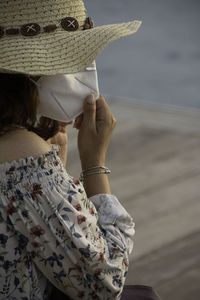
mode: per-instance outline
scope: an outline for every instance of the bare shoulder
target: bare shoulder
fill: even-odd
[[[26,135],[24,136],[20,135],[19,138],[20,139],[23,141],[24,139],[24,148],[30,152],[32,152],[31,151],[37,155],[38,153],[41,154],[42,154],[46,152],[51,150],[52,148],[53,147],[42,138],[36,134],[32,132],[26,132]]]
[[[7,162],[9,162],[13,160],[17,160],[21,158],[24,158],[32,156],[33,157],[37,157],[41,155],[46,153],[52,149],[52,146],[39,136],[36,134],[32,132],[24,131],[23,132],[19,130],[19,131],[14,132],[0,138],[0,163]]]

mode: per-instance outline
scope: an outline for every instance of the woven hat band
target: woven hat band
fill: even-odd
[[[4,37],[5,35],[10,36],[15,36],[20,34],[24,36],[29,36],[29,37],[37,35],[41,33],[49,33],[53,32],[58,29],[59,30],[61,29],[69,32],[73,32],[79,30],[83,30],[90,29],[94,27],[94,23],[90,17],[86,17],[84,24],[80,26],[78,22],[75,18],[71,17],[67,17],[63,19],[62,19],[60,23],[60,27],[55,24],[50,24],[43,27],[36,23],[31,23],[22,25],[20,28],[9,28],[5,29],[4,27],[0,26],[0,38]]]

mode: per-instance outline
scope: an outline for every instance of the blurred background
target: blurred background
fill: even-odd
[[[136,34],[116,41],[103,51],[96,61],[98,70],[100,91],[108,102],[117,122],[108,151],[106,164],[111,170],[110,181],[112,194],[115,194],[133,218],[136,225],[136,232],[134,240],[134,248],[130,258],[130,264],[126,284],[139,284],[153,286],[164,300],[198,300],[200,293],[199,277],[200,271],[200,203],[199,199],[200,167],[200,40],[200,4],[199,0],[85,0],[88,16],[92,17],[96,26],[135,20],[142,20],[143,24]],[[69,149],[67,169],[70,174],[78,178],[81,170],[77,148],[77,131],[69,126]]]
[[[200,109],[200,6],[200,0],[100,0],[85,0],[88,15],[92,17],[96,26],[113,23],[118,23],[134,20],[142,20],[143,24],[135,35],[126,37],[116,41],[103,51],[97,60],[97,65],[99,72],[99,79],[100,89],[103,94],[119,97],[134,98],[146,101],[179,106],[184,106]]]

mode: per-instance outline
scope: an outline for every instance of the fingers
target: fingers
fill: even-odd
[[[73,128],[80,129],[83,119],[83,112],[82,114],[78,116],[75,120],[73,127]]]
[[[111,114],[110,108],[105,99],[101,94],[100,97],[97,99],[96,104],[96,108],[99,113],[105,115],[105,111],[107,115],[110,114]]]
[[[106,101],[102,95],[101,94],[99,98],[96,102],[96,111],[97,109],[96,118],[97,121],[101,121],[103,120],[112,127],[114,128],[116,124],[116,120],[113,116],[109,106]]]
[[[50,137],[49,139],[45,141],[49,144],[51,144],[51,138]]]
[[[96,126],[96,102],[94,97],[91,93],[91,95],[87,96],[84,102],[83,109],[83,119],[82,123],[84,127],[93,130],[95,130]]]
[[[104,106],[105,107],[108,109],[110,109],[109,106],[106,101],[104,97],[100,94],[100,95],[96,102],[98,107]]]
[[[59,132],[65,133],[66,131],[67,124],[68,125],[74,124],[73,123],[73,121],[69,121],[71,122],[59,122]]]
[[[110,110],[110,108],[106,101],[102,95],[100,95],[100,97],[95,101],[94,97],[92,100],[92,106],[87,103],[89,96],[85,99],[84,106],[84,115],[83,113],[76,118],[73,127],[79,130],[83,122],[84,116],[85,114],[85,124],[87,124],[87,127],[94,128],[96,125],[96,121],[99,120],[107,120],[110,125],[114,129],[116,125],[116,120],[113,116]],[[95,105],[93,104],[96,104],[96,116],[95,113]]]
[[[112,115],[112,128],[114,129],[116,126],[117,121]]]

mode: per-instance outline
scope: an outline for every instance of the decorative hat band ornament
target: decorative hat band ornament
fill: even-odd
[[[4,29],[1,25],[0,28],[0,38],[1,38],[5,35],[16,35],[20,34],[24,36],[33,36],[37,35],[42,32],[46,33],[50,33],[56,30],[59,27],[55,24],[52,24],[45,26],[42,28],[39,24],[35,23],[28,23],[30,24],[25,24],[23,25],[19,28],[12,28]],[[64,30],[69,31],[75,31],[79,29],[80,26],[83,31],[84,30],[94,28],[94,23],[90,17],[87,17],[84,24],[81,27],[76,19],[72,17],[67,17],[61,20],[61,25]]]

